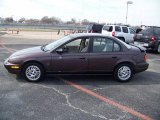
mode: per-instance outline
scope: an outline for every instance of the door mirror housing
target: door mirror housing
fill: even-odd
[[[60,48],[55,51],[58,53],[62,53],[64,51],[62,50],[64,49]]]
[[[66,48],[60,48],[55,51],[59,54],[65,53],[63,52],[68,52],[68,49]]]

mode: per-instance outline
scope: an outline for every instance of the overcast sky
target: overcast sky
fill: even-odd
[[[49,16],[49,17],[53,16],[58,17],[65,21],[69,20],[76,17],[77,21],[84,19],[88,19],[90,21],[112,23],[125,23],[127,4],[126,5],[127,0],[0,0],[0,17],[12,17],[15,19],[20,19],[18,18],[24,17],[28,19],[31,18],[36,18],[40,19],[44,16]],[[133,4],[129,5],[128,18],[128,23],[132,25],[138,25],[142,24],[149,25],[156,25],[160,26],[160,0],[132,0]]]

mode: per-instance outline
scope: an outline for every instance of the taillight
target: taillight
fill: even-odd
[[[115,32],[112,32],[112,36],[115,36]]]
[[[151,36],[151,41],[154,42],[155,40],[155,36]]]
[[[146,54],[145,53],[144,60],[145,61],[147,61],[148,58]]]

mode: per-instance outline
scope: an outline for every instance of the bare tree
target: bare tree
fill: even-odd
[[[74,25],[76,23],[76,19],[74,18],[72,18],[71,21]]]
[[[51,19],[51,23],[54,24],[58,24],[62,23],[62,20],[59,18],[52,16],[54,17],[49,18]]]
[[[50,22],[49,18],[47,17],[49,16],[45,16],[41,19],[41,23],[45,24],[49,24]]]
[[[60,18],[54,17],[54,16],[49,18],[48,16],[44,16],[41,20],[41,23],[46,24],[57,24],[62,23],[62,20]]]
[[[90,23],[90,21],[86,19],[83,19],[81,22],[82,25],[86,25]]]
[[[6,23],[13,23],[13,21],[14,21],[12,17],[6,17],[4,21]]]
[[[24,18],[20,18],[18,21],[18,23],[24,23],[26,19],[23,17]]]
[[[36,19],[29,19],[24,21],[27,23],[30,24],[36,24],[40,23],[40,20]]]

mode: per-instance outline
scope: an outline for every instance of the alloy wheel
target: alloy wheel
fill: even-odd
[[[41,71],[39,67],[34,65],[31,65],[27,67],[25,71],[26,78],[31,81],[37,81],[41,76]]]

